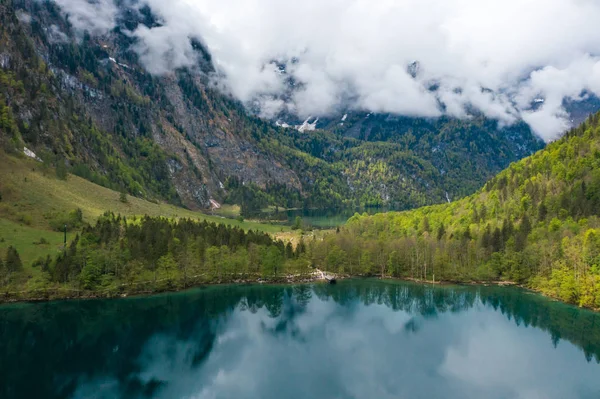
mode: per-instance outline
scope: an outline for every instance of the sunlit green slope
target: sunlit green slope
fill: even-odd
[[[489,182],[474,195],[449,204],[427,207],[411,211],[368,216],[355,215],[339,234],[331,236],[315,249],[322,252],[319,261],[333,268],[355,268],[365,273],[433,280],[474,281],[510,281],[526,284],[565,301],[589,307],[600,307],[600,151],[600,114],[596,114],[561,139],[535,154],[512,165]]]

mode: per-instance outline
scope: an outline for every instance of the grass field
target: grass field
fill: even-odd
[[[63,233],[48,231],[21,225],[17,223],[4,219],[0,219],[0,253],[3,254],[8,246],[14,246],[18,250],[24,265],[28,265],[40,256],[56,255],[63,245]],[[39,244],[42,237],[49,243],[47,244]]]
[[[55,177],[54,169],[48,168],[36,161],[7,155],[0,151],[0,194],[3,198],[0,202],[0,253],[3,254],[9,245],[15,246],[21,255],[24,264],[28,265],[39,257],[55,253],[62,244],[62,233],[52,231],[49,220],[57,213],[67,213],[78,208],[82,209],[84,221],[92,223],[103,213],[108,210],[127,216],[162,216],[172,218],[188,218],[208,221],[241,227],[246,230],[259,230],[275,235],[287,236],[291,230],[288,226],[230,219],[205,214],[162,203],[156,203],[129,196],[127,204],[119,201],[119,193],[70,174],[66,180],[60,180]],[[42,237],[51,243],[43,245],[36,244]]]
[[[211,211],[211,213],[220,216],[234,219],[240,216],[241,212],[240,207],[239,205],[234,205],[222,204],[221,208]]]

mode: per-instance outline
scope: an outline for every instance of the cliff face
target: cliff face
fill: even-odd
[[[139,64],[130,39],[119,27],[104,35],[94,36],[74,31],[55,4],[49,2],[19,1],[2,5],[3,31],[2,50],[0,54],[1,66],[6,73],[14,72],[17,77],[39,81],[44,87],[44,93],[28,88],[21,93],[22,97],[6,95],[8,102],[20,111],[15,118],[30,126],[36,117],[42,120],[38,130],[23,138],[32,146],[61,155],[72,165],[84,164],[100,174],[110,174],[100,152],[81,138],[87,135],[76,128],[49,130],[46,122],[76,118],[84,120],[105,138],[112,154],[135,171],[140,166],[137,162],[148,163],[149,172],[144,180],[168,178],[162,184],[172,186],[183,203],[192,207],[209,207],[211,197],[219,201],[224,199],[223,183],[228,176],[235,175],[244,182],[253,183],[263,188],[271,181],[300,189],[300,183],[294,172],[283,166],[277,158],[260,149],[252,138],[245,136],[251,126],[242,107],[224,96],[210,89],[207,74],[213,66],[199,54],[199,66],[191,71],[180,71],[160,77],[151,76]],[[150,160],[147,154],[131,154],[131,144],[143,141],[157,145],[158,159]],[[120,23],[131,26],[143,22],[125,11]],[[39,115],[46,102],[53,102],[44,115]],[[114,184],[132,186],[124,178]],[[144,194],[160,196],[160,193],[144,190]],[[139,184],[146,189],[146,181]]]

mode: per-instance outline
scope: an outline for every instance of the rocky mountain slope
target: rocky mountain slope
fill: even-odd
[[[198,65],[158,76],[150,74],[141,66],[134,40],[127,32],[142,24],[149,26],[159,23],[148,10],[120,8],[117,27],[104,35],[76,31],[56,3],[25,0],[1,0],[0,5],[0,137],[5,151],[22,153],[25,147],[45,162],[110,188],[123,190],[140,197],[177,203],[192,208],[207,208],[217,203],[228,202],[240,204],[246,213],[268,205],[284,207],[347,207],[363,205],[389,205],[401,209],[442,202],[468,194],[510,163],[544,146],[524,124],[500,129],[495,122],[476,117],[469,120],[443,119],[432,120],[354,113],[343,121],[331,120],[318,130],[285,128],[253,116],[243,105],[215,87],[211,78],[214,71],[210,55],[201,43],[192,41]]]

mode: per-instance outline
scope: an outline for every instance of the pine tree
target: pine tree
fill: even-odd
[[[18,271],[22,270],[22,262],[19,255],[17,250],[12,246],[9,246],[6,257],[6,267],[9,272],[18,272]]]
[[[502,234],[501,230],[497,227],[496,226],[492,235],[492,239],[491,241],[493,252],[497,252],[501,250],[503,246],[502,238]]]
[[[306,252],[306,244],[304,241],[303,237],[301,237],[299,242],[296,248],[296,252],[297,256],[298,256]]]
[[[542,202],[538,208],[538,221],[543,221],[546,219],[547,215],[547,209],[546,205]]]
[[[525,238],[531,231],[532,227],[529,219],[527,215],[524,215],[519,229],[521,233],[525,235]]]
[[[471,232],[469,227],[466,227],[466,228],[463,233],[463,240],[464,240],[468,241],[472,239],[472,237]]]
[[[487,224],[487,225],[482,238],[482,242],[481,243],[483,248],[488,248],[491,244],[491,229],[489,224]]]
[[[440,241],[444,237],[445,233],[446,233],[444,224],[442,223],[441,223],[438,229],[437,234],[437,240]]]
[[[285,250],[285,255],[286,259],[292,259],[294,254],[293,248],[291,243],[289,241],[286,245]]]
[[[505,219],[503,222],[502,231],[502,236],[504,241],[506,242],[512,236],[514,231],[514,227],[513,223],[509,219]]]

